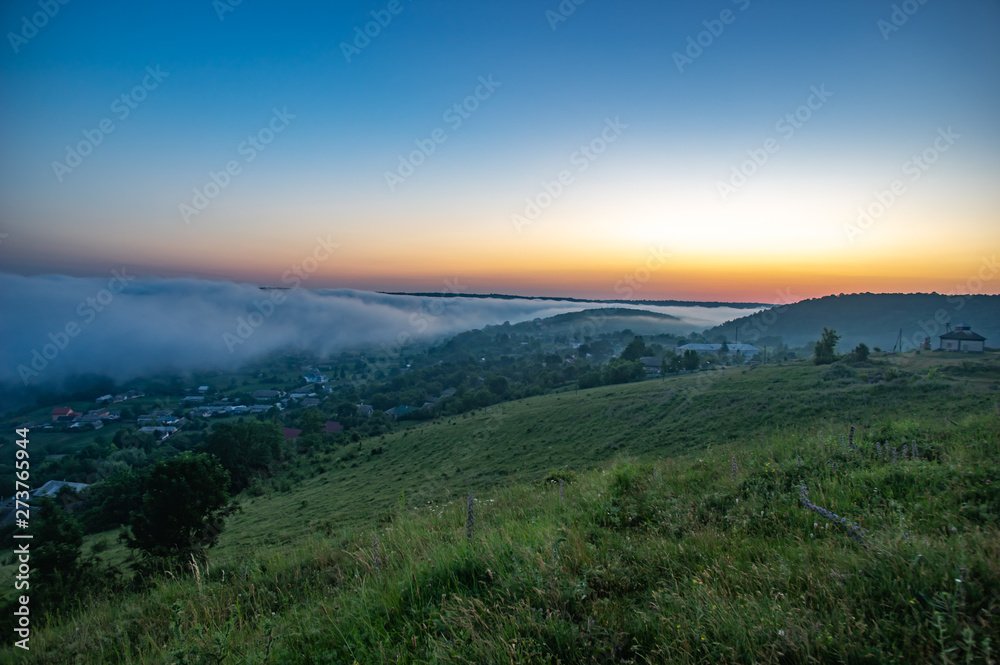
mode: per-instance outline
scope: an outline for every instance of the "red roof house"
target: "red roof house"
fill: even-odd
[[[339,422],[333,421],[326,421],[324,425],[323,433],[334,433],[343,431],[343,426]]]
[[[298,438],[301,433],[302,429],[292,428],[282,428],[283,430],[284,438],[287,440],[294,440]]]
[[[55,421],[60,418],[69,416],[70,417],[82,415],[78,412],[76,412],[70,407],[54,407],[51,412],[51,420]]]

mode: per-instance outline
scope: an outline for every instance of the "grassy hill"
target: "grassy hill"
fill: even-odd
[[[972,329],[987,338],[987,346],[1000,346],[1000,295],[949,296],[936,294],[874,294],[867,293],[824,297],[806,300],[740,318],[704,332],[709,339],[724,338],[732,342],[738,331],[740,342],[775,344],[778,337],[791,346],[800,346],[819,340],[824,327],[835,328],[842,337],[838,348],[845,352],[862,342],[888,350],[893,348],[901,328],[904,340],[904,350],[913,350],[927,335],[931,337],[932,349],[938,346],[937,335],[945,332],[945,324],[968,323]]]
[[[388,663],[751,662],[985,662],[997,645],[995,613],[1000,606],[1000,492],[997,485],[1000,366],[994,354],[977,357],[909,353],[870,367],[817,367],[804,363],[723,370],[527,399],[301,457],[297,467],[244,499],[244,513],[231,520],[208,569],[188,572],[127,597],[99,597],[33,636],[31,653],[0,651],[0,660],[39,663],[108,662]],[[861,525],[855,529],[819,513],[820,507]],[[468,533],[468,491],[474,492],[472,530]],[[124,553],[112,546],[102,557],[119,561]]]

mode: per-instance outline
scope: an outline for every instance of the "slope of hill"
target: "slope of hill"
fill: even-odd
[[[231,523],[210,567],[156,582],[146,592],[95,598],[80,610],[33,633],[30,653],[17,653],[20,663],[175,663],[214,662],[292,663],[474,663],[989,662],[1000,634],[994,614],[1000,605],[1000,500],[994,354],[967,360],[912,353],[882,367],[835,372],[803,363],[720,373],[708,381],[694,376],[528,399],[496,412],[430,424],[304,460],[302,486],[248,500],[245,513]],[[498,488],[499,479],[527,482]]]
[[[1000,295],[949,296],[936,294],[876,294],[864,293],[817,298],[777,307],[731,321],[705,331],[705,336],[713,340],[724,337],[731,342],[738,335],[738,342],[773,345],[780,341],[791,346],[802,346],[818,340],[824,327],[833,328],[843,336],[837,349],[846,352],[861,342],[887,350],[892,349],[902,329],[903,351],[919,348],[925,337],[931,337],[932,349],[938,346],[937,335],[944,333],[946,324],[967,323],[977,332],[987,338],[987,346],[1000,347]]]

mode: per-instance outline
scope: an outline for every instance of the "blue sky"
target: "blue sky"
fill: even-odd
[[[461,274],[479,290],[606,296],[619,275],[632,271],[651,246],[668,245],[678,259],[649,285],[650,296],[763,299],[798,270],[805,295],[852,290],[943,290],[978,265],[983,250],[998,245],[996,184],[1000,170],[1000,4],[976,1],[904,3],[913,13],[890,33],[894,2],[805,2],[613,3],[588,0],[557,24],[558,2],[455,3],[400,0],[390,23],[348,62],[342,46],[390,3],[242,2],[222,15],[210,0],[155,5],[69,1],[28,40],[11,45],[39,2],[6,2],[2,15],[3,156],[0,160],[0,265],[13,272],[100,275],[123,263],[143,274],[210,276],[266,282],[308,251],[318,234],[333,234],[343,253],[317,276],[317,285],[421,290]],[[874,225],[855,238],[844,230],[900,173],[904,161],[932,146],[939,129],[950,127],[961,137]],[[771,137],[780,147],[731,199],[720,199],[719,182]],[[510,220],[567,168],[574,182],[528,228],[518,231]],[[447,137],[399,187],[389,188],[385,175],[440,127]],[[115,126],[80,164],[60,178],[51,165],[108,118]],[[204,211],[186,219],[180,209],[231,160],[240,170]],[[583,172],[572,165],[572,156],[615,118],[628,128]],[[275,110],[295,116],[250,163],[238,147],[269,124]],[[775,125],[823,86],[833,94],[789,137]],[[457,128],[444,120],[447,110],[475,93],[481,77],[500,83]],[[166,74],[123,119],[113,102],[143,83],[149,68]],[[674,56],[700,35],[707,47],[679,72]],[[739,272],[754,277],[730,297],[723,292]]]

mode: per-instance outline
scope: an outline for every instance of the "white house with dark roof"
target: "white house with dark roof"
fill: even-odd
[[[966,352],[984,352],[986,338],[972,331],[970,326],[964,323],[959,323],[955,325],[955,329],[939,336],[939,350]]]

